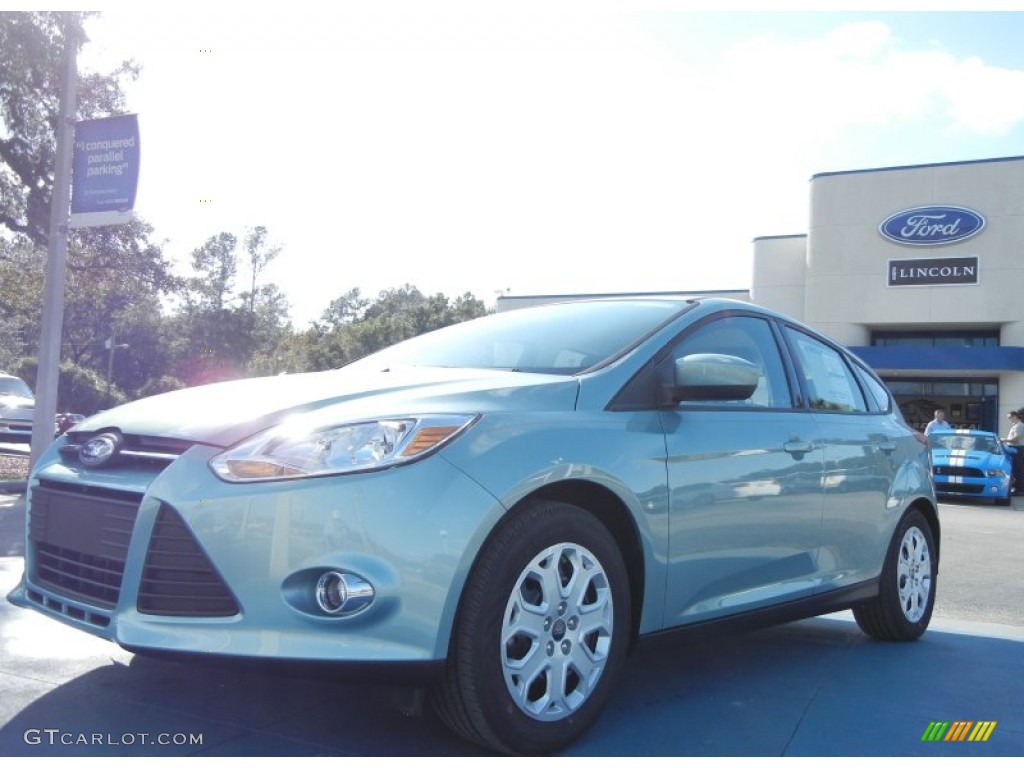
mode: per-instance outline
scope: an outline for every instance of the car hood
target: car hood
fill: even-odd
[[[955,460],[958,464],[975,465],[984,465],[990,463],[1002,464],[1006,460],[1006,456],[980,451],[966,451],[932,450],[932,457],[933,464],[947,464]]]
[[[180,390],[140,400],[97,414],[74,426],[70,433],[95,432],[114,428],[127,435],[140,435],[227,446],[291,417],[322,408],[325,422],[342,423],[347,420],[431,413],[474,413],[497,410],[573,410],[579,385],[575,377],[493,370],[415,367],[374,370],[357,365],[330,371],[239,380]]]

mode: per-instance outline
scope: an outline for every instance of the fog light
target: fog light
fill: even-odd
[[[316,603],[323,612],[333,615],[349,615],[365,609],[373,601],[374,593],[373,586],[363,579],[353,574],[334,571],[329,571],[322,574],[317,581],[315,592]]]

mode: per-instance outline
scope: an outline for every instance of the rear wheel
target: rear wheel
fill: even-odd
[[[615,674],[624,659],[629,635],[630,597],[625,565],[614,539],[600,521],[580,508],[560,502],[538,502],[518,513],[500,528],[484,550],[470,576],[456,620],[445,677],[434,696],[434,707],[445,722],[462,736],[501,752],[526,754],[557,751],[576,739],[598,718]]]
[[[927,629],[934,605],[937,573],[936,551],[931,527],[920,511],[909,510],[897,528],[891,542],[882,571],[878,597],[853,609],[855,619],[862,630],[876,639],[902,641],[915,640]]]

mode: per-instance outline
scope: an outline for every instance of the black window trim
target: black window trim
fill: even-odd
[[[783,335],[789,354],[796,369],[798,382],[801,388],[803,400],[806,404],[806,409],[816,414],[855,416],[871,415],[881,413],[876,410],[872,410],[870,406],[874,401],[874,397],[867,392],[864,384],[856,372],[857,365],[852,357],[846,350],[836,343],[809,328],[788,322],[783,322]],[[865,409],[848,411],[819,409],[812,408],[810,394],[805,385],[807,377],[801,366],[799,354],[793,346],[793,342],[786,331],[794,331],[809,337],[834,351],[845,364],[861,395]],[[892,407],[892,396],[890,392],[890,412]]]
[[[747,309],[723,309],[700,319],[675,335],[639,370],[630,379],[611,400],[605,410],[614,411],[633,411],[660,410],[676,412],[681,411],[726,411],[762,413],[787,413],[808,411],[808,398],[798,379],[798,372],[790,350],[778,325],[780,321],[774,316]],[[710,323],[731,317],[749,317],[766,322],[782,364],[791,405],[787,407],[758,407],[720,403],[679,403],[673,406],[659,406],[656,389],[661,383],[657,372],[671,356],[672,349],[684,339]],[[650,384],[649,391],[636,398],[633,389],[642,389],[645,383]]]

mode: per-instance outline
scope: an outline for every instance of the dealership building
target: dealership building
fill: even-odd
[[[1024,157],[1005,158],[817,174],[810,180],[810,222],[805,234],[758,237],[754,242],[752,285],[748,291],[718,291],[714,294],[742,298],[792,316],[844,343],[875,369],[893,390],[909,423],[922,429],[936,408],[943,407],[951,424],[1006,433],[1005,412],[1024,406]],[[556,297],[501,297],[499,310]]]

